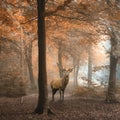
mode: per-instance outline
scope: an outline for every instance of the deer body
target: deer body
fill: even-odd
[[[64,92],[67,85],[69,81],[69,74],[72,70],[73,69],[68,69],[70,70],[66,71],[63,77],[64,78],[58,79],[60,80],[55,80],[51,81],[51,85],[50,83],[52,91],[52,99],[54,102],[54,97],[55,93],[59,90],[60,96],[60,100],[64,100]]]

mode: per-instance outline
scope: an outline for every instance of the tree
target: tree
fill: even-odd
[[[33,37],[34,37],[33,35],[35,31],[33,31],[34,29],[33,24],[29,25],[31,24],[25,23],[27,24],[22,24],[25,19],[27,19],[28,15],[29,14],[25,14],[26,12],[26,10],[30,12],[28,9],[33,6],[22,7],[22,11],[24,11],[23,15],[20,11],[18,14],[19,9],[21,12],[21,8],[20,7],[24,4],[21,4],[19,0],[17,8],[16,5],[13,1],[13,4],[12,1],[8,1],[4,0],[6,1],[2,1],[2,5],[3,4],[6,6],[2,6],[1,11],[1,15],[4,16],[2,20],[2,23],[1,27],[3,32],[1,34],[3,35],[0,35],[9,39],[12,39],[13,43],[15,40],[19,47],[19,52],[21,56],[21,71],[22,75],[21,75],[23,82],[25,79],[29,79],[30,80],[31,88],[36,88],[35,83],[33,72],[32,63],[32,51]],[[16,15],[15,15],[12,13],[16,11]],[[21,16],[22,19],[18,19],[21,18],[18,16]],[[28,28],[32,28],[32,32],[31,29]],[[26,76],[26,74],[28,75],[30,76]],[[5,29],[3,27],[4,25]],[[13,33],[14,35],[14,36],[12,35]],[[11,31],[13,32],[10,32]],[[19,36],[21,37],[18,37]]]
[[[92,59],[93,55],[92,54],[92,45],[93,44],[89,43],[88,52],[88,87],[90,87],[92,82],[92,61],[93,63]]]
[[[32,91],[33,90],[37,89],[36,88],[36,86],[33,72],[32,58],[32,43],[33,45],[32,41],[30,41],[25,48],[25,51],[24,55],[25,53],[25,58],[27,66],[28,66],[29,76],[31,84]]]
[[[59,71],[60,78],[64,77],[63,76],[63,69],[62,56],[62,51],[63,53],[62,46],[62,41],[59,41],[58,44],[58,63],[57,64]]]
[[[109,8],[109,10],[107,12],[109,16],[107,29],[110,37],[111,45],[110,60],[110,71],[109,80],[108,89],[106,97],[106,101],[109,102],[116,102],[117,100],[115,95],[116,93],[116,69],[118,61],[120,55],[119,53],[120,47],[119,49],[120,36],[119,38],[120,34],[119,32],[118,32],[120,28],[119,26],[120,24],[118,21],[120,20],[119,14],[120,14],[119,10],[120,1],[116,0],[107,0],[107,4]]]
[[[111,41],[111,45],[112,49],[111,47],[110,58],[110,73],[109,78],[108,89],[106,97],[106,101],[109,102],[116,102],[117,100],[115,95],[116,91],[116,69],[118,60],[118,56],[117,55],[119,54],[115,54],[116,50],[115,51],[118,41],[116,37],[115,32],[112,28],[110,32],[111,33],[110,36]]]
[[[78,80],[77,77],[78,79],[79,66],[79,61],[80,61],[78,57],[77,59],[74,55],[73,59],[73,63],[74,71],[74,86],[77,87],[78,85]]]
[[[35,110],[35,113],[43,114],[47,108],[46,109],[47,103],[46,105],[48,97],[47,92],[47,84],[46,69],[46,47],[45,32],[45,0],[37,0],[38,18],[38,64],[39,62],[38,66],[39,64],[38,79],[38,83],[39,93],[38,102],[37,106]]]

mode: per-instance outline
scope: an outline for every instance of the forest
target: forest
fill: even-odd
[[[120,118],[120,51],[120,0],[0,0],[0,120],[74,120],[119,120]]]

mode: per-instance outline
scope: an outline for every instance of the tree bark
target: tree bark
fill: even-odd
[[[89,45],[88,58],[88,87],[91,87],[92,79],[92,44]]]
[[[75,58],[73,58],[73,62],[74,70],[74,87],[77,87],[78,85],[78,78],[77,80],[78,77],[79,67],[79,63],[76,59],[75,61]]]
[[[116,68],[118,59],[113,56],[111,52],[110,57],[110,72],[109,79],[108,90],[106,98],[107,103],[108,102],[116,102],[116,96],[115,98],[116,88]]]
[[[60,40],[60,43],[58,45],[58,66],[60,78],[64,77],[63,76],[63,72],[62,59],[62,44]]]
[[[111,30],[109,31],[111,39],[111,46],[110,61],[110,72],[109,77],[108,90],[106,96],[106,102],[117,102],[116,95],[115,97],[116,91],[116,73],[118,58],[117,54],[115,54],[115,53],[117,45],[118,44],[116,35],[115,31],[112,26],[110,26]]]
[[[27,65],[28,66],[29,76],[31,84],[31,87],[34,91],[36,87],[33,73],[32,62],[32,42],[30,43],[28,48],[26,48],[26,54],[25,52]]]
[[[35,108],[35,113],[43,114],[45,112],[43,111],[47,111],[44,109],[48,107],[46,107],[48,97],[47,90],[47,84],[46,69],[46,46],[45,31],[45,15],[44,17],[45,9],[45,0],[37,0],[38,7],[37,5],[38,13],[38,63],[39,67],[38,76],[38,87],[39,91],[38,102],[36,109]]]

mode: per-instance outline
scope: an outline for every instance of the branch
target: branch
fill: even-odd
[[[30,19],[24,22],[20,23],[21,24],[26,24],[26,23],[34,21],[38,19],[37,15],[36,17]]]
[[[59,10],[64,10],[65,7],[73,1],[71,0],[66,0],[66,2],[65,0],[63,4],[58,6],[55,10],[47,12],[45,12],[45,16],[50,16],[57,12]],[[32,18],[28,20],[23,23],[20,24],[25,24],[29,22],[31,22],[38,19],[37,15],[36,17]],[[47,2],[48,0],[45,1]]]
[[[0,41],[6,42],[4,41],[9,42],[13,44],[19,48],[20,50],[20,46],[17,44],[18,43],[8,38],[2,37],[0,37]]]
[[[52,16],[63,17],[61,18],[72,20],[85,21],[86,21],[86,19],[78,17],[68,16],[66,16],[58,14],[52,14]],[[36,17],[30,19],[20,24],[26,24],[26,23],[34,21],[38,19],[37,15]],[[47,15],[46,16],[47,18]]]
[[[66,2],[65,0],[63,4],[58,6],[55,10],[51,11],[45,13],[45,16],[49,16],[55,13],[59,10],[64,10],[67,5],[68,7],[68,3],[69,4],[73,1],[71,0],[66,0]]]
[[[46,17],[49,16],[58,16],[63,18],[72,20],[76,20],[80,21],[80,20],[85,21],[88,19],[86,18],[85,18],[81,17],[83,18],[70,16],[66,16],[58,14],[57,15],[57,11],[62,10],[64,10],[67,5],[68,8],[68,5],[73,1],[71,0],[66,0],[66,2],[65,0],[63,4],[58,6],[55,10],[46,12],[44,13]],[[31,22],[37,20],[38,17],[37,16],[28,20],[23,23],[20,24],[25,24],[29,22]],[[87,14],[82,11],[76,11],[79,13],[85,16],[85,17],[88,16],[89,18],[89,14]],[[47,3],[47,0],[46,1]]]
[[[67,19],[72,20],[85,21],[86,21],[86,19],[78,17],[70,16],[66,16],[58,14],[53,14],[53,16],[61,17]]]
[[[8,38],[2,37],[0,37],[0,41],[5,42],[5,43],[8,42],[12,44],[14,46],[11,47],[13,51],[14,50],[17,54],[18,52],[21,56],[21,51],[20,47],[17,43],[17,42],[12,40]]]

